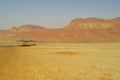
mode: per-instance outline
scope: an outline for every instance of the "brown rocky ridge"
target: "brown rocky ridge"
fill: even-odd
[[[8,41],[9,40],[13,41],[21,39],[21,38],[24,39],[40,41],[55,42],[120,42],[120,17],[111,19],[105,19],[93,17],[94,18],[77,18],[72,20],[68,25],[63,28],[47,28],[35,25],[24,25],[19,27],[15,27],[15,26],[10,29],[6,30],[0,30],[0,39],[1,41],[4,40]]]

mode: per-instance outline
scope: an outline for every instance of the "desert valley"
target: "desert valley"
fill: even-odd
[[[62,28],[48,28],[36,25],[23,25],[18,27],[14,26],[12,28],[5,30],[0,30],[0,80],[120,80],[120,19],[119,17],[117,18],[110,19],[92,18],[77,18],[72,20],[69,24]],[[23,40],[27,41],[30,40],[35,41],[35,45],[29,46],[20,46],[18,42],[17,41],[19,40]]]

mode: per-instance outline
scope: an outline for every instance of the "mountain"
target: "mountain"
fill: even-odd
[[[77,18],[72,20],[68,25],[63,28],[46,28],[41,26],[35,25],[24,25],[17,27],[13,26],[12,28],[8,30],[0,31],[0,40],[9,40],[14,41],[22,38],[23,39],[30,39],[38,41],[56,42],[120,42],[120,17],[109,19],[105,19],[93,17],[94,18]]]
[[[34,30],[40,29],[44,29],[46,28],[41,26],[35,25],[21,25],[23,26],[19,26],[18,28],[15,26],[14,26],[8,31],[18,32],[16,31],[23,32],[30,32]]]
[[[84,29],[91,29],[93,28],[96,29],[94,28],[99,29],[104,29],[111,28],[115,27],[119,25],[120,27],[120,18],[116,18],[108,20],[99,18],[87,18],[85,19],[81,18],[77,18],[73,20],[72,20],[68,26],[66,27],[69,28],[75,28],[79,29],[77,28]]]

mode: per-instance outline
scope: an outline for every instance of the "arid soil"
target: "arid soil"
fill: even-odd
[[[120,43],[45,43],[47,44],[42,44],[37,46],[27,47],[0,47],[0,80],[120,80]]]

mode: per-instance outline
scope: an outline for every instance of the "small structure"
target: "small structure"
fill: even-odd
[[[20,39],[22,40],[17,40],[19,46],[31,46],[36,45],[36,41],[30,40],[26,40]]]

